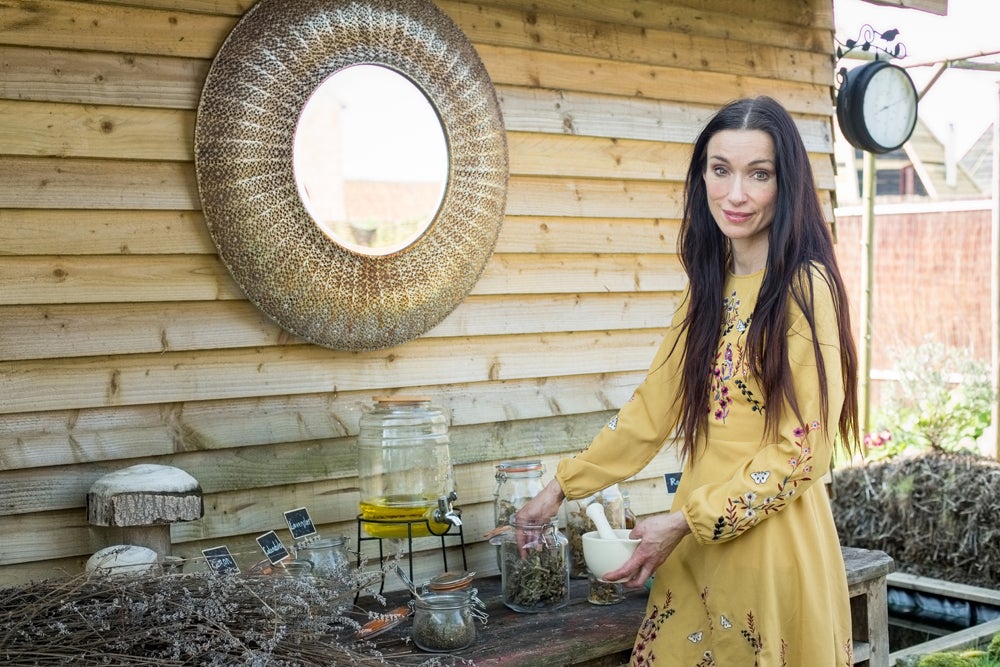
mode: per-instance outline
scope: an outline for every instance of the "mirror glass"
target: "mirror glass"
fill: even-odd
[[[448,151],[442,124],[428,98],[406,77],[389,68],[377,65],[361,64],[338,70],[323,82],[310,97],[299,116],[294,140],[293,167],[300,198],[315,222],[333,240],[354,251],[370,255],[387,255],[408,247],[426,231],[440,208],[448,175]]]

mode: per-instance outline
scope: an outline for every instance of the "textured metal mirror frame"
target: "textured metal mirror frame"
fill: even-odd
[[[367,350],[390,347],[416,338],[443,320],[470,292],[493,252],[504,214],[508,174],[506,135],[495,90],[473,46],[451,19],[426,0],[260,0],[235,26],[215,58],[203,88],[195,129],[195,159],[203,213],[221,258],[250,301],[285,329],[311,342],[334,349]],[[335,71],[357,64],[378,64],[400,72],[424,92],[439,114],[450,153],[448,181],[440,209],[427,231],[412,245],[392,255],[373,256],[356,253],[332,241],[310,217],[298,195],[292,160],[293,141],[299,114],[313,91]]]

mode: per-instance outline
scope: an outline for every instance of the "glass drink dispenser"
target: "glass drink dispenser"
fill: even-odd
[[[451,506],[456,499],[449,445],[448,418],[440,408],[432,406],[429,397],[375,397],[375,407],[361,415],[358,442],[361,522],[367,534],[377,538],[403,538],[445,534],[451,526],[461,526],[460,512]]]

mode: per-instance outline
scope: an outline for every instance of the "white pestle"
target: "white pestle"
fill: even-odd
[[[595,525],[600,538],[608,540],[618,540],[618,537],[610,525],[605,514],[603,506],[597,502],[591,502],[586,509],[586,513]]]

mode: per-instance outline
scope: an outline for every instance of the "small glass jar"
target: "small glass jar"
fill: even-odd
[[[587,568],[583,552],[582,537],[584,533],[596,530],[596,526],[587,514],[587,507],[592,503],[597,502],[603,506],[605,515],[612,529],[624,528],[625,515],[622,495],[617,484],[613,484],[605,489],[583,499],[565,501],[567,527],[566,531],[570,546],[571,559],[570,576],[574,578],[587,578],[589,572]]]
[[[631,508],[630,501],[630,492],[626,489],[622,489],[621,493],[623,501],[624,517],[624,523],[623,527],[630,530],[636,527],[637,521],[637,517]]]
[[[431,652],[450,652],[463,649],[471,645],[476,637],[475,619],[485,622],[485,612],[476,608],[477,603],[481,604],[476,596],[476,588],[435,593],[430,591],[414,599],[412,603],[414,610],[411,638],[420,649]]]
[[[318,577],[344,577],[350,571],[351,565],[348,550],[349,538],[343,535],[329,538],[321,538],[298,545],[298,554],[300,558],[312,564],[312,574]]]
[[[606,582],[602,581],[591,573],[588,576],[589,583],[587,599],[589,603],[597,605],[609,605],[619,603],[625,600],[625,591],[623,583]]]
[[[558,531],[558,517],[552,517],[548,522],[539,524],[521,524],[514,520],[509,524],[512,529],[493,538],[493,543],[499,545],[503,602],[508,607],[519,612],[547,612],[567,606],[570,597],[569,578],[569,559],[568,540]]]

